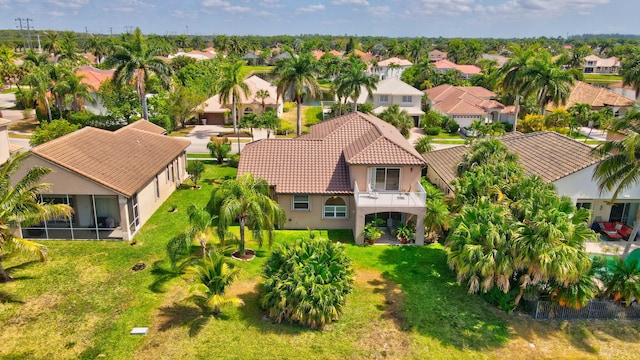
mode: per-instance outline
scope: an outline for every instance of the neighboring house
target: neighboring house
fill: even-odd
[[[260,61],[260,59],[258,55],[252,52],[247,52],[242,58],[242,60],[246,60],[248,64],[253,65],[257,65]]]
[[[9,142],[8,131],[8,126],[11,122],[11,120],[5,119],[0,117],[0,165],[7,161],[12,151],[11,146]]]
[[[482,87],[474,86],[470,87],[454,86],[448,84],[444,84],[423,91],[428,97],[432,109],[456,121],[462,127],[470,127],[473,121],[478,120],[485,123],[497,121],[513,123],[513,117],[503,112],[506,108],[503,104],[493,99],[497,98],[497,94]]]
[[[433,65],[435,70],[439,72],[445,72],[450,71],[457,70],[461,72],[464,79],[470,79],[472,75],[481,74],[481,69],[474,65],[459,65],[445,59],[446,60],[442,60],[436,61]]]
[[[277,101],[277,90],[275,86],[255,75],[254,75],[242,81],[249,87],[249,96],[245,96],[244,92],[240,91],[240,98],[236,100],[238,119],[241,119],[243,115],[252,114],[262,114],[262,106],[263,100],[255,96],[259,90],[267,90],[269,96],[264,99],[265,111],[274,111],[281,118],[283,111],[283,100]],[[223,125],[228,121],[233,121],[227,118],[230,113],[232,105],[229,103],[222,104],[219,95],[214,95],[201,104],[199,107],[202,112],[200,116],[202,125]]]
[[[509,59],[510,58],[497,54],[486,54],[486,53],[481,56],[481,59],[486,60],[492,60],[496,61],[499,67],[502,67]]]
[[[634,100],[618,94],[606,88],[598,87],[577,80],[572,87],[571,92],[564,106],[568,108],[578,103],[583,103],[591,105],[592,110],[596,111],[606,107],[611,108],[611,109],[616,117],[621,117],[625,115],[635,103]],[[551,109],[550,104],[546,110],[548,111]]]
[[[72,218],[52,220],[20,229],[23,237],[33,239],[117,239],[130,240],[138,230],[171,194],[186,179],[186,149],[190,142],[186,140],[162,135],[163,129],[144,120],[140,120],[114,132],[88,127],[32,148],[32,152],[16,175],[19,179],[32,166],[40,166],[53,169],[42,181],[51,185],[49,191],[40,194],[42,201],[69,204],[74,210]]]
[[[584,58],[583,72],[586,74],[597,74],[618,75],[620,68],[620,60],[616,57],[612,57],[604,59],[599,57],[595,55],[589,55]]]
[[[189,57],[200,61],[201,60],[208,60],[217,57],[217,54],[213,51],[203,51],[193,50],[188,52],[180,51],[175,54],[170,54],[167,59],[172,59],[181,56]]]
[[[250,172],[256,177],[265,178],[272,187],[272,196],[285,210],[287,219],[284,229],[352,229],[357,243],[363,244],[362,230],[365,224],[376,218],[383,219],[387,227],[393,227],[403,222],[412,221],[416,223],[416,244],[424,244],[424,222],[426,194],[420,183],[424,160],[396,128],[372,115],[357,112],[345,115],[311,126],[309,133],[293,139],[265,139],[247,144],[242,151],[237,175]]]
[[[618,94],[627,98],[632,99],[638,100],[638,95],[634,87],[630,85],[623,85],[622,81],[616,83],[608,85],[608,88],[617,94]]]
[[[377,67],[373,71],[373,75],[378,76],[380,80],[395,79],[400,79],[404,70],[412,66],[414,64],[410,61],[405,59],[401,59],[396,57],[394,57],[378,62]]]
[[[274,65],[280,60],[287,59],[291,58],[291,54],[288,52],[282,52],[274,56],[272,56],[269,60],[269,65]],[[296,57],[299,56],[294,54],[295,58]]]
[[[504,136],[500,138],[510,151],[518,155],[519,163],[528,175],[538,174],[546,182],[554,185],[558,195],[570,197],[576,206],[591,209],[594,221],[619,221],[632,226],[640,207],[640,185],[634,185],[628,189],[621,192],[615,204],[609,204],[613,192],[606,191],[600,192],[597,182],[592,178],[594,169],[599,160],[591,154],[591,147],[583,143],[555,133],[546,131],[526,134],[517,133]],[[456,192],[451,183],[456,177],[456,165],[462,161],[463,152],[468,149],[467,145],[429,152],[423,155],[427,163],[427,178],[446,193]]]
[[[428,53],[428,57],[429,61],[433,62],[441,60],[446,60],[447,58],[447,52],[444,52],[436,49],[434,50],[433,50]]]
[[[87,98],[84,105],[87,110],[98,115],[106,115],[108,111],[97,94],[102,84],[106,81],[113,78],[114,70],[106,70],[95,68],[91,66],[80,66],[75,69],[75,75],[79,76],[83,76],[82,82],[91,86],[92,90],[90,91],[91,97],[90,102]]]
[[[372,60],[376,58],[370,51],[366,52],[356,49],[354,49],[352,53],[360,57],[363,62],[368,63]]]
[[[378,115],[390,106],[394,104],[398,104],[401,110],[405,110],[414,120],[414,126],[420,127],[420,119],[424,113],[421,108],[421,102],[423,94],[421,91],[398,79],[394,78],[389,78],[378,82],[377,86],[370,97],[368,92],[363,86],[360,96],[356,101],[360,104],[368,102],[373,104],[373,113]]]

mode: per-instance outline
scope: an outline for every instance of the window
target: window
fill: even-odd
[[[128,213],[129,217],[129,228],[131,233],[134,233],[139,226],[140,226],[140,222],[138,204],[137,193],[132,196],[132,197],[128,199],[127,204]]]
[[[389,191],[399,191],[400,177],[400,168],[371,168],[370,181],[370,190]]]
[[[160,198],[160,194],[159,183],[158,175],[156,175],[154,179],[154,187],[156,198],[156,199]]]
[[[339,197],[332,197],[325,202],[323,214],[324,214],[324,218],[342,218],[342,219],[347,217],[347,207],[344,200]]]
[[[412,101],[412,96],[402,96],[402,102],[407,103],[413,102]]]
[[[249,107],[245,107],[247,108],[244,108],[243,113],[245,115],[254,113],[253,109]]]
[[[388,102],[388,95],[380,95],[380,100],[378,101],[383,102]]]
[[[591,209],[591,203],[589,202],[577,202],[576,204],[576,208],[580,209],[581,208],[587,209],[587,210]]]
[[[310,203],[309,196],[307,195],[294,195],[293,198],[293,210],[309,210],[310,208]]]

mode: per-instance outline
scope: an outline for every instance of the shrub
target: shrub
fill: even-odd
[[[157,115],[149,118],[150,122],[163,128],[168,132],[166,133],[171,133],[174,129],[174,125],[171,119],[168,115]]]
[[[297,104],[294,102],[285,102],[283,105],[283,112],[289,112],[291,109],[296,108]]]
[[[504,126],[505,132],[509,132],[513,131],[513,124],[505,122],[503,122]]]
[[[363,113],[372,114],[373,110],[373,103],[365,102],[367,103],[359,104],[357,108],[358,111]]]
[[[201,176],[204,171],[204,163],[201,161],[189,161],[187,165],[186,171],[190,176],[194,186],[197,186],[198,181],[199,181]]]
[[[489,291],[485,293],[481,293],[481,297],[486,301],[504,311],[511,312],[515,307],[515,300],[518,294],[518,288],[513,289],[509,292],[505,293],[497,287],[492,287]]]
[[[457,122],[452,120],[453,121],[448,122],[446,127],[448,132],[452,134],[457,132],[458,131],[460,127],[458,123]]]
[[[228,164],[229,166],[234,168],[238,168],[240,158],[238,154],[235,154],[228,156]]]
[[[424,129],[425,134],[430,136],[434,136],[439,135],[442,129],[439,127],[429,127]]]
[[[431,110],[423,116],[422,123],[424,127],[429,127],[444,126],[444,122],[449,118],[441,116],[437,111]]]
[[[301,240],[297,242],[284,244],[273,252],[263,268],[262,296],[260,302],[262,306],[273,320],[279,323],[283,321],[299,323],[314,328],[321,328],[335,320],[342,314],[346,301],[347,295],[353,291],[354,273],[351,260],[347,257],[342,245],[322,240]]]
[[[217,159],[218,164],[222,164],[225,158],[231,150],[231,145],[227,137],[220,138],[212,136],[209,143],[208,142],[207,147],[210,152],[211,156]]]
[[[276,131],[277,136],[278,135],[287,135],[295,130],[293,124],[287,121],[281,121],[279,126]]]

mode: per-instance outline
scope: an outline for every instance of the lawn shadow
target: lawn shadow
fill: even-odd
[[[0,303],[10,303],[21,304],[25,303],[23,301],[18,299],[13,295],[3,291],[0,291]]]
[[[192,337],[197,336],[204,327],[213,317],[204,315],[199,308],[178,303],[174,303],[170,306],[164,306],[159,308],[159,314],[158,316],[160,321],[158,330],[162,332],[178,327],[188,326],[189,330],[189,336]],[[224,315],[219,315],[218,318],[225,319]]]
[[[393,271],[382,273],[385,277],[402,288],[402,295],[398,295],[397,300],[390,299],[386,301],[398,301],[402,303],[395,318],[401,324],[400,329],[416,331],[459,349],[482,350],[497,348],[507,343],[511,335],[506,321],[498,312],[478,296],[469,295],[464,287],[457,283],[455,276],[446,263],[446,252],[440,247],[435,246],[419,247],[398,246],[385,249],[378,259],[384,264],[394,266]]]
[[[22,275],[24,276],[15,276],[14,274],[16,271],[25,269],[35,264],[40,264],[43,262],[36,260],[33,260],[25,262],[19,264],[8,267],[5,269],[8,275],[12,276],[13,281],[25,280],[34,279],[34,277],[30,276]]]
[[[162,293],[166,292],[165,287],[167,283],[176,278],[180,277],[180,273],[176,271],[171,269],[165,265],[166,261],[164,260],[159,260],[154,262],[151,269],[151,273],[155,279],[149,286],[149,290],[155,293]]]

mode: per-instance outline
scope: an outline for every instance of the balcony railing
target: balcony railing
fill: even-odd
[[[414,192],[390,191],[376,191],[360,192],[357,183],[354,183],[354,194],[356,206],[362,206],[369,207],[373,206],[398,207],[424,207],[426,202],[426,193],[423,187],[418,183],[418,191]]]

